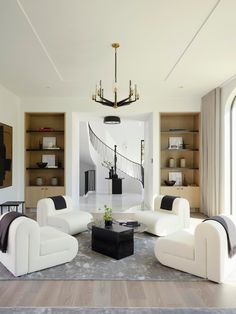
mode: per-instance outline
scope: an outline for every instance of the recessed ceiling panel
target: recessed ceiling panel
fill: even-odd
[[[235,45],[233,31],[236,27],[233,17],[236,7],[235,0],[221,1],[209,20],[194,40],[181,61],[167,80],[164,79],[201,26],[204,21],[218,1],[214,0],[199,1],[195,0],[97,0],[9,0],[0,2],[0,33],[1,45],[4,49],[0,49],[0,82],[18,95],[26,96],[64,96],[89,97],[96,83],[101,79],[107,92],[111,94],[114,74],[114,52],[110,46],[111,42],[118,41],[121,45],[118,51],[118,78],[120,89],[126,93],[129,79],[138,83],[144,97],[155,98],[159,95],[195,95],[205,90],[234,72]],[[177,87],[181,85],[185,86],[181,90]],[[216,70],[215,63],[219,63]]]

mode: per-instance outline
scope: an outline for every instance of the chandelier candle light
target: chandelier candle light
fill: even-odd
[[[139,99],[139,95],[137,91],[137,84],[133,90],[131,80],[129,82],[129,95],[128,97],[123,99],[123,100],[118,101],[118,93],[117,72],[117,48],[119,48],[119,43],[112,43],[112,45],[111,45],[115,50],[115,77],[114,90],[113,88],[114,94],[114,101],[107,100],[104,96],[104,90],[102,87],[102,83],[101,79],[100,82],[99,87],[96,86],[95,94],[92,95],[92,100],[101,104],[115,108],[122,107],[120,106],[128,105],[138,100]]]

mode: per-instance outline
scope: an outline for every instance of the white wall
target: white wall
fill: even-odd
[[[97,168],[96,167],[91,157],[89,143],[89,138],[87,122],[83,121],[78,121],[79,125],[79,133],[80,159],[79,158],[80,167],[79,165],[80,171],[80,188],[79,186],[80,192],[80,196],[83,196],[85,192],[85,171],[91,170],[95,170]]]
[[[156,136],[159,134],[159,114],[155,113],[151,113],[145,123],[145,137],[144,170],[145,168],[144,177],[144,201],[147,208],[153,208],[153,199],[154,195],[159,194],[159,183],[160,171],[159,166],[160,154],[159,145],[160,136]]]
[[[0,203],[4,202],[8,200],[23,200],[24,196],[20,193],[19,186],[20,182],[19,177],[20,162],[21,154],[19,150],[19,144],[20,146],[19,140],[20,136],[19,131],[19,121],[18,121],[20,109],[19,98],[12,93],[4,87],[0,85],[0,122],[9,125],[13,127],[13,159],[12,168],[13,172],[12,181],[12,186],[6,188],[0,189]]]
[[[148,119],[145,123],[145,140],[144,161],[144,170],[145,168],[144,175],[144,201],[146,206],[148,207],[152,207],[153,186],[153,114],[150,114],[150,115]]]

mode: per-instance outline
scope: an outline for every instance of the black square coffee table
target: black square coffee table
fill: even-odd
[[[92,226],[92,250],[111,257],[118,260],[128,256],[133,255],[134,251],[134,246],[133,229],[115,224],[108,228],[105,227],[103,222],[103,224],[95,225]]]

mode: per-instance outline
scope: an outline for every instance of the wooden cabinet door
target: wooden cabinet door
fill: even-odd
[[[45,187],[43,186],[39,187],[33,186],[30,186],[26,187],[26,207],[32,208],[36,208],[38,200],[44,198],[45,192]]]
[[[29,208],[36,208],[37,206],[37,202],[41,199],[47,197],[60,195],[64,195],[65,194],[65,190],[64,186],[54,186],[56,187],[48,186],[43,186],[39,187],[33,186],[30,186],[26,187],[26,207]]]
[[[56,196],[61,195],[65,195],[65,190],[64,186],[47,186],[45,190],[45,197]]]
[[[185,187],[181,187],[180,190],[180,196],[187,199],[188,200],[190,204],[190,208],[200,208],[200,196],[199,187],[192,186],[189,186]]]
[[[180,187],[168,186],[161,186],[160,193],[161,191],[161,195],[167,195],[180,196]]]
[[[161,191],[161,195],[168,195],[179,196],[184,198],[188,200],[190,205],[190,208],[200,208],[200,188],[196,186],[177,186],[175,187],[161,186],[160,193]]]

